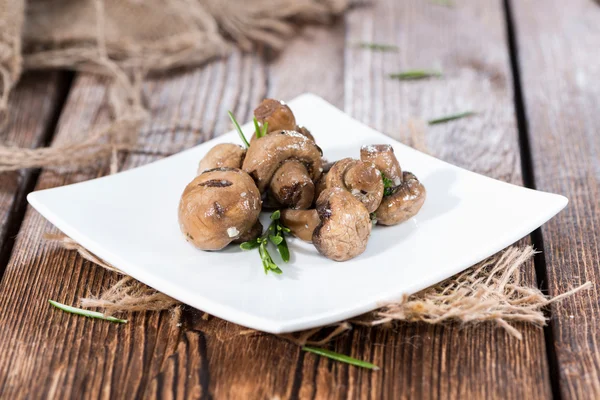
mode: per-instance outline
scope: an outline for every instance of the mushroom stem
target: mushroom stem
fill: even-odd
[[[325,183],[325,188],[331,188],[335,187],[342,188],[347,190],[367,207],[369,213],[375,211],[378,207],[383,196],[384,186],[381,174],[372,162],[366,162],[349,158],[345,158],[335,163],[326,176]]]
[[[270,190],[276,200],[281,204],[287,207],[295,209],[305,209],[310,207],[314,201],[315,188],[314,184],[304,164],[296,160],[287,160],[278,168],[270,182]]]
[[[320,222],[318,214],[315,209],[305,210],[297,210],[285,209],[281,211],[281,220],[284,225],[285,226],[290,229],[290,233],[302,240],[310,243],[312,240],[313,232]]]
[[[391,195],[385,196],[376,212],[377,223],[381,225],[395,225],[404,222],[417,214],[426,200],[426,189],[420,182],[415,175],[406,171],[403,174],[403,180],[402,184],[396,187]]]
[[[368,162],[372,162],[378,170],[380,170],[386,178],[393,181],[394,186],[399,186],[402,182],[402,171],[399,163],[394,153],[392,145],[382,144],[376,145],[366,145],[361,147],[360,154],[361,160]]]
[[[317,201],[317,212],[321,223],[314,229],[312,240],[315,247],[322,255],[336,261],[346,261],[359,255],[365,251],[372,227],[370,217],[366,207],[346,190],[339,188],[328,188],[320,195]]]

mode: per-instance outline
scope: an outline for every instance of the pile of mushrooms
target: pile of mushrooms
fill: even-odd
[[[201,250],[219,250],[232,243],[248,242],[261,236],[263,228],[258,219],[261,211],[267,209],[280,210],[281,222],[295,237],[313,244],[320,254],[335,261],[344,261],[354,258],[365,251],[373,225],[397,225],[416,215],[425,201],[427,191],[414,174],[402,170],[391,146],[385,144],[367,145],[360,148],[360,159],[346,158],[333,163],[326,163],[314,138],[306,128],[297,125],[294,114],[284,102],[266,98],[254,111],[257,131],[250,141],[248,148],[234,144],[219,144],[212,148],[199,163],[198,176],[184,189],[179,206],[179,221],[181,230],[188,241]]]

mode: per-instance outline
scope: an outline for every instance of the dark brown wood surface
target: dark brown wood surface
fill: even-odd
[[[550,294],[558,294],[588,281],[595,283],[593,288],[575,295],[552,307],[553,350],[558,368],[555,378],[564,399],[600,399],[600,301],[600,115],[599,111],[600,89],[600,61],[598,48],[600,44],[600,3],[592,1],[577,0],[566,3],[556,0],[540,2],[532,0],[512,1],[517,38],[522,88],[524,97],[535,183],[538,189],[564,194],[571,201],[566,209],[543,227],[542,232],[547,274],[546,283]]]
[[[353,10],[330,27],[306,27],[280,56],[261,48],[254,55],[238,52],[201,68],[150,80],[143,88],[151,116],[143,128],[136,150],[120,158],[122,169],[140,166],[194,145],[231,129],[225,111],[232,110],[241,121],[249,119],[254,106],[265,96],[288,99],[307,91],[316,93],[370,126],[452,163],[509,182],[522,184],[521,165],[533,157],[538,187],[582,197],[577,207],[546,226],[544,233],[547,266],[558,270],[548,272],[551,293],[557,293],[598,274],[598,236],[592,230],[598,226],[598,138],[593,129],[599,125],[592,109],[600,91],[595,81],[592,45],[599,36],[592,23],[595,10],[581,0],[566,14],[556,0],[547,15],[539,1],[527,0],[514,7],[515,26],[527,36],[517,36],[533,154],[523,149],[524,124],[515,118],[523,106],[513,103],[513,77],[506,12],[502,1],[461,0],[448,7],[431,2],[382,0]],[[21,227],[13,249],[11,242],[0,270],[7,266],[0,285],[0,398],[282,398],[508,398],[593,397],[598,384],[598,351],[595,342],[598,295],[591,291],[551,310],[557,334],[547,350],[545,343],[554,331],[519,325],[525,339],[519,341],[493,326],[430,326],[423,324],[399,324],[389,328],[357,328],[334,341],[327,347],[379,365],[383,369],[374,373],[302,352],[297,346],[268,334],[247,334],[246,329],[214,317],[204,319],[200,311],[184,308],[180,327],[169,312],[134,314],[126,326],[71,316],[47,305],[48,298],[76,306],[81,296],[97,295],[118,277],[43,239],[43,233],[56,230],[30,207],[23,218],[11,216],[9,210],[26,209],[23,196],[37,178],[36,190],[104,176],[109,168],[102,163],[81,171],[47,170],[30,176],[28,184],[16,182],[0,193],[0,222]],[[87,130],[108,122],[105,80],[81,73],[72,84],[52,141],[56,144],[83,138]],[[53,110],[61,107],[61,86],[51,75],[37,80],[32,89],[15,93],[16,120],[29,121],[10,135],[29,147],[41,144],[54,131]],[[417,68],[443,70],[444,78],[415,82],[400,82],[387,79],[388,73]],[[410,118],[426,119],[468,110],[478,111],[475,117],[428,128]],[[382,53],[356,48],[358,41],[398,44],[399,52]],[[564,26],[572,30],[564,37],[550,34],[552,27]],[[578,62],[551,61],[565,53]],[[534,283],[533,265],[528,265],[525,278]],[[578,75],[564,73],[572,65],[579,65]],[[558,96],[566,88],[575,96]],[[558,82],[547,92],[546,82]],[[580,31],[591,35],[578,41]],[[546,165],[547,154],[554,162]]]
[[[3,145],[34,148],[44,145],[52,136],[55,117],[60,110],[63,94],[61,90],[65,79],[64,74],[54,73],[31,73],[24,75],[11,96],[6,115],[1,118],[6,125],[0,132],[0,141]],[[37,176],[36,171],[15,171],[0,174],[0,277],[9,256],[13,242],[13,237],[18,231],[23,215],[25,203],[24,198],[27,191],[31,190]]]

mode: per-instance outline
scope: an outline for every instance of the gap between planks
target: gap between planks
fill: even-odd
[[[517,31],[515,25],[511,0],[503,0],[506,25],[507,40],[509,49],[510,65],[513,81],[514,103],[519,143],[523,182],[526,187],[536,189],[535,177],[530,140],[530,135],[520,71],[520,63],[517,42]],[[551,309],[547,308],[544,313],[550,322],[543,329],[552,395],[554,399],[561,399],[560,380],[560,373],[557,353],[554,344],[554,326],[550,317]],[[547,264],[544,252],[545,249],[541,227],[530,233],[531,242],[536,249],[542,251],[534,256],[534,266],[537,286],[543,293],[548,294]]]
[[[0,239],[0,281],[1,281],[8,263],[11,257],[16,238],[20,230],[27,208],[27,202],[26,198],[29,193],[34,190],[42,169],[37,168],[15,172],[23,175],[23,177],[15,194],[15,199],[11,207],[8,212],[8,219],[6,225],[6,231],[3,243]],[[56,79],[58,87],[54,96],[53,100],[56,104],[53,109],[41,136],[34,147],[45,147],[49,146],[56,132],[56,129],[65,103],[66,103],[75,74],[73,71],[60,71]]]

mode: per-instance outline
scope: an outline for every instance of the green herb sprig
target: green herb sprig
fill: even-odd
[[[377,219],[376,212],[373,212],[369,214],[370,219],[373,226],[375,226],[377,223]]]
[[[430,0],[432,3],[443,6],[449,7],[453,7],[454,5],[454,3],[452,1],[448,0]]]
[[[260,127],[257,119],[255,117],[253,120],[255,128],[256,136],[258,138],[265,136],[266,136],[268,129],[268,121],[266,121],[262,127],[263,128]]]
[[[359,367],[374,370],[379,370],[379,367],[371,363],[364,361],[359,360],[354,358],[325,349],[306,346],[302,346],[302,350],[309,352],[332,359],[338,361],[353,365]]]
[[[396,45],[384,44],[365,42],[361,42],[356,44],[356,47],[363,49],[365,49],[382,52],[396,52],[400,49]]]
[[[246,138],[241,128],[240,124],[239,124],[231,111],[228,111],[228,114],[237,131],[240,138],[246,147],[246,148],[250,148],[250,144]],[[267,121],[261,128],[255,116],[253,119],[255,130],[256,137],[258,138],[262,137],[266,135],[268,131],[268,123]]]
[[[250,144],[246,138],[239,124],[231,111],[228,111],[228,114],[237,131],[240,138],[246,147],[246,148],[250,148]]]
[[[257,248],[264,267],[265,275],[270,271],[280,275],[282,271],[273,260],[268,250],[268,242],[272,243],[277,249],[283,261],[287,263],[290,259],[290,252],[285,237],[285,233],[289,233],[291,231],[281,223],[280,218],[281,214],[279,210],[277,210],[271,214],[270,218],[272,222],[262,236],[250,241],[244,242],[239,247],[244,250],[251,250]]]
[[[409,70],[398,73],[388,74],[389,78],[399,80],[417,80],[429,78],[434,77],[442,77],[442,73],[440,71],[430,70]]]
[[[129,321],[122,319],[120,319],[102,314],[102,313],[78,308],[66,305],[52,300],[48,300],[50,304],[57,308],[69,313],[80,315],[92,318],[101,319],[113,322],[120,323],[126,323]]]
[[[429,120],[427,124],[432,125],[444,123],[450,121],[467,117],[472,116],[476,114],[476,112],[470,111],[466,111],[468,112],[464,112],[450,115],[434,119]]]
[[[393,190],[395,186],[393,180],[392,180],[388,178],[382,173],[381,174],[384,185],[384,196],[388,196],[392,194],[393,194]]]

